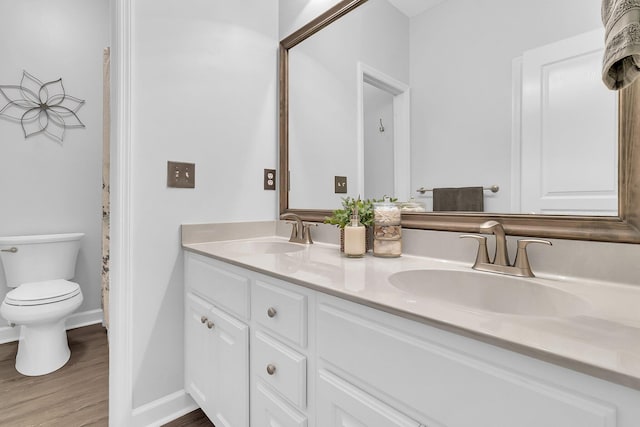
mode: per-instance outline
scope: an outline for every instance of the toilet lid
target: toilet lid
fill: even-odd
[[[80,288],[77,283],[64,280],[49,280],[51,281],[32,282],[22,284],[15,289],[7,293],[5,298],[5,302],[10,305],[18,305],[23,306],[48,304],[68,299],[80,293]]]

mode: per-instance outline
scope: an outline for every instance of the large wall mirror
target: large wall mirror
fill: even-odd
[[[423,213],[403,213],[403,227],[457,231],[477,231],[479,224],[489,218],[501,220],[509,234],[589,240],[640,243],[640,172],[639,83],[617,93],[606,89],[600,78],[604,32],[600,18],[600,0],[564,0],[533,2],[521,0],[401,0],[344,0],[280,42],[280,211],[296,213],[308,221],[322,221],[347,196],[369,198],[391,195],[402,201],[414,198],[427,208]],[[433,189],[484,187],[482,212],[433,211]],[[347,177],[347,193],[335,193],[334,177]]]

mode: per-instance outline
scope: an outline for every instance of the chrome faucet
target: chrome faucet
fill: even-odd
[[[478,235],[462,235],[461,238],[475,238],[478,242],[478,251],[475,262],[472,268],[477,270],[524,277],[535,277],[531,269],[528,259],[526,248],[530,243],[536,243],[552,245],[550,241],[538,239],[522,239],[518,240],[516,257],[513,265],[510,264],[507,247],[506,234],[501,223],[491,220],[480,225],[480,232],[490,232],[495,235],[495,253],[492,262],[489,258],[486,243],[487,237]]]
[[[312,244],[313,242],[311,235],[310,226],[314,226],[317,224],[311,223],[307,223],[303,222],[301,218],[297,215],[293,213],[286,213],[281,215],[281,219],[290,219],[296,222],[289,222],[292,226],[292,230],[289,242],[298,243],[308,244]]]

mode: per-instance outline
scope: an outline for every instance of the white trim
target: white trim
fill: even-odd
[[[365,194],[364,181],[364,107],[363,84],[368,83],[394,96],[393,102],[394,114],[394,196],[400,200],[408,200],[411,193],[410,184],[410,86],[376,69],[361,62],[357,62],[357,162],[358,194]]]
[[[14,342],[19,340],[20,330],[21,329],[18,325],[13,327],[8,325],[6,326],[0,327],[0,344],[6,344],[4,343]]]
[[[112,110],[111,179],[111,249],[110,264],[109,351],[110,364],[109,375],[109,425],[113,427],[130,426],[133,412],[132,324],[131,253],[131,194],[130,190],[131,178],[131,121],[132,25],[132,6],[130,0],[111,0],[112,32]]]
[[[511,141],[511,189],[510,194],[511,198],[510,205],[510,212],[521,212],[521,175],[522,161],[521,157],[522,141],[522,79],[523,57],[521,56],[512,60],[512,118]]]
[[[90,325],[101,323],[103,318],[103,314],[101,309],[97,309],[71,314],[66,320],[66,329],[68,330]],[[18,341],[20,337],[20,329],[19,325],[15,327],[8,326],[0,327],[0,344]]]
[[[198,409],[198,405],[193,400],[184,390],[180,390],[171,394],[144,405],[133,410],[133,417],[130,425],[134,426],[157,427],[161,426],[182,416],[194,410]]]
[[[102,323],[103,319],[103,313],[102,309],[95,309],[82,312],[77,312],[70,315],[66,320],[66,326],[65,324],[67,330],[78,328],[95,324]]]

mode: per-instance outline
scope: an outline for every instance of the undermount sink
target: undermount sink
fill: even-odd
[[[295,252],[304,250],[306,246],[299,244],[287,242],[269,241],[236,241],[225,243],[225,249],[231,252],[245,254],[278,254]]]
[[[441,301],[481,311],[524,316],[566,317],[584,314],[589,311],[589,303],[577,296],[552,287],[546,286],[538,280],[534,281],[517,277],[471,271],[427,269],[405,271],[392,274],[389,278],[390,283],[398,289],[411,294],[413,299],[425,299]]]

